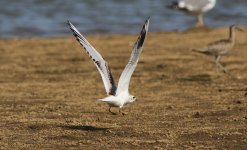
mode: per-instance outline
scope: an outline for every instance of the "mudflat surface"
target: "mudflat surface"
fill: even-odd
[[[47,148],[56,149],[91,149],[95,148],[152,149],[170,148],[175,149],[205,149],[209,148],[216,149],[247,149],[247,99],[245,95],[247,88],[247,32],[237,32],[236,46],[228,56],[222,57],[221,61],[231,74],[217,73],[213,62],[214,58],[191,52],[192,48],[203,47],[208,43],[228,36],[228,28],[221,29],[199,30],[180,33],[149,33],[143,52],[130,84],[130,93],[139,98],[136,102],[123,108],[127,115],[113,115],[109,113],[107,105],[96,100],[106,96],[102,81],[96,68],[85,52],[73,37],[65,38],[54,38],[40,39],[36,38],[26,39],[0,39],[0,149],[43,149]],[[116,81],[128,60],[133,45],[138,35],[121,35],[99,36],[95,35],[86,37],[108,62]]]

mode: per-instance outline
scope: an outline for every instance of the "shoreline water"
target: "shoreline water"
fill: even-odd
[[[149,31],[150,33],[157,34],[162,34],[176,33],[180,34],[191,33],[210,31],[224,30],[225,29],[230,27],[228,26],[224,26],[222,27],[211,27],[193,28],[193,27],[186,29],[182,30],[168,31]],[[0,40],[9,39],[47,39],[45,38],[50,39],[68,38],[73,36],[69,29],[67,29],[68,33],[68,34],[61,36],[47,36],[49,37],[43,36],[35,36],[25,37],[27,36],[21,37],[0,37]],[[97,37],[100,36],[104,37],[111,36],[123,36],[134,35],[138,35],[139,33],[139,31],[136,31],[136,33],[86,33],[82,31],[80,31],[83,35],[93,37],[93,36]],[[240,25],[239,27],[245,31],[243,31],[244,33],[247,29],[247,26],[245,25]]]
[[[70,34],[67,30],[66,20],[72,21],[77,28],[85,34],[90,34],[99,33],[103,34],[120,33],[135,33],[138,31],[139,27],[148,16],[151,16],[150,31],[167,31],[184,30],[192,26],[195,22],[195,18],[186,15],[178,11],[166,9],[165,6],[172,1],[161,1],[163,0],[149,1],[138,0],[132,1],[123,1],[106,0],[102,1],[94,0],[85,0],[83,1],[77,0],[73,3],[61,0],[47,1],[31,1],[27,0],[19,1],[13,1],[10,6],[8,0],[2,0],[0,3],[0,37],[36,37],[65,36]],[[228,26],[234,24],[246,25],[247,9],[246,0],[232,1],[221,1],[219,0],[215,8],[211,11],[205,14],[205,22],[210,28]]]

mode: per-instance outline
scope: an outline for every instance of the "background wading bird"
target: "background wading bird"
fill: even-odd
[[[222,71],[225,73],[227,73],[227,70],[221,65],[219,61],[220,61],[221,56],[225,55],[234,47],[235,43],[236,36],[235,33],[235,29],[242,31],[243,30],[235,25],[233,25],[229,27],[229,37],[228,39],[224,39],[213,42],[209,44],[208,45],[207,47],[196,49],[192,49],[192,51],[193,51],[207,55],[210,55],[215,57],[215,62],[217,70],[218,73],[218,69],[224,70]]]
[[[139,58],[140,55],[143,49],[143,45],[147,35],[149,23],[149,19],[145,21],[145,23],[137,40],[132,51],[129,61],[122,73],[119,80],[117,88],[116,86],[111,72],[109,67],[107,63],[100,54],[86,39],[83,35],[81,35],[79,31],[68,21],[68,25],[69,25],[71,30],[79,43],[82,45],[93,61],[97,68],[100,74],[104,84],[106,92],[108,96],[104,98],[98,100],[105,102],[109,105],[109,110],[112,114],[116,114],[111,111],[111,107],[119,107],[119,113],[121,113],[121,108],[126,104],[134,102],[137,98],[134,96],[129,94],[129,83],[132,75],[137,65]]]

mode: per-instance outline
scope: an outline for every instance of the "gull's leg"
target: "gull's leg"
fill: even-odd
[[[217,56],[216,59],[216,63],[217,67],[218,67],[223,70],[224,73],[227,73],[227,71],[219,62],[219,61],[221,57],[222,56]]]
[[[204,14],[200,14],[198,15],[197,16],[197,20],[195,21],[197,21],[195,25],[195,27],[203,27],[204,26],[203,15]]]
[[[117,114],[111,111],[111,107],[109,107],[109,112],[114,115],[115,115]]]
[[[125,115],[127,114],[121,111],[121,108],[119,108],[119,114]]]

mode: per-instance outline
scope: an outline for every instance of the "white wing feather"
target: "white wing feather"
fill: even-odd
[[[121,75],[118,83],[116,95],[117,95],[123,92],[128,92],[129,84],[131,77],[137,65],[139,58],[140,55],[143,49],[143,45],[146,37],[147,35],[149,23],[149,19],[147,20],[146,20],[141,31],[140,35],[137,40],[132,51],[129,61],[122,73]]]
[[[102,79],[105,87],[105,89],[108,95],[115,95],[116,91],[116,88],[114,80],[109,67],[108,67],[107,63],[100,54],[101,53],[98,53],[94,47],[87,41],[85,37],[81,35],[79,31],[74,27],[72,23],[68,21],[68,25],[69,25],[71,30],[79,43],[83,46],[86,51],[95,64],[97,68],[100,73]]]

